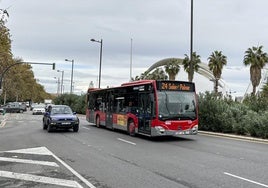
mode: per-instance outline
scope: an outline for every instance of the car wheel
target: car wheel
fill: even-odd
[[[52,128],[50,124],[47,125],[47,130],[48,132],[52,132]]]
[[[74,133],[75,132],[78,132],[79,128],[79,125],[75,125],[73,128]]]
[[[43,121],[43,130],[46,130],[47,128],[47,126],[44,120]]]

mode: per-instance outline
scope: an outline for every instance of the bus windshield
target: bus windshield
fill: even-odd
[[[195,94],[194,92],[185,92],[169,91],[165,91],[161,90],[163,91],[158,91],[157,96],[158,94],[158,107],[159,111],[158,116],[160,120],[195,120],[197,117]]]

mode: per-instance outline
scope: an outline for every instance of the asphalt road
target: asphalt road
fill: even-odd
[[[97,128],[87,123],[84,116],[80,116],[80,129],[77,134],[71,131],[58,131],[50,133],[42,129],[42,115],[32,115],[29,111],[22,114],[7,114],[5,120],[1,122],[0,133],[0,187],[45,187],[75,187],[128,188],[213,188],[221,187],[254,188],[268,187],[268,144],[217,137],[200,134],[196,136],[182,136],[178,138],[162,138],[152,139],[140,136],[131,137],[124,133],[101,128]]]

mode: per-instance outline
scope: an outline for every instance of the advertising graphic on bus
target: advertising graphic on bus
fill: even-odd
[[[97,89],[89,88],[87,94],[87,101],[86,118],[88,122],[96,124],[97,128],[101,126],[112,129],[118,129],[126,131],[131,135],[139,134],[153,137],[158,136],[194,135],[198,133],[198,116],[197,101],[194,83],[181,81],[167,81],[145,80],[141,80],[122,84],[120,87],[116,87],[103,89]]]

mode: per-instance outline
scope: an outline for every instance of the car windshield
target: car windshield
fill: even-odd
[[[72,111],[70,107],[64,106],[56,106],[52,108],[51,113],[52,114],[72,114]]]

